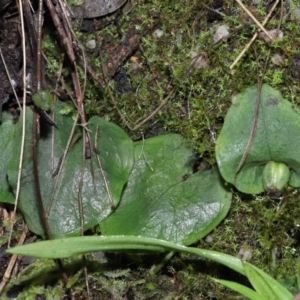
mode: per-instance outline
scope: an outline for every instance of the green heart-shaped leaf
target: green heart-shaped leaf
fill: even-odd
[[[245,193],[261,193],[264,189],[262,177],[264,167],[270,161],[286,164],[290,168],[291,174],[291,178],[289,184],[293,186],[300,186],[300,161],[299,157],[300,141],[297,137],[300,131],[300,110],[287,100],[283,99],[280,93],[264,83],[261,92],[261,98],[257,125],[254,138],[251,147],[241,170],[236,174],[237,169],[247,146],[253,122],[256,97],[257,97],[257,87],[253,86],[247,89],[236,97],[226,116],[223,127],[217,140],[216,151],[216,157],[220,172],[225,180],[235,185],[237,189]]]
[[[89,123],[92,149],[96,141],[97,154],[92,150],[92,159],[86,160],[83,167],[82,140],[78,126],[74,136],[80,137],[73,139],[71,148],[68,152],[52,201],[51,197],[57,176],[52,175],[58,167],[69,137],[73,123],[72,119],[58,114],[63,105],[58,103],[56,109],[55,120],[59,129],[46,125],[38,146],[38,155],[39,175],[43,202],[48,214],[48,220],[53,236],[57,237],[73,235],[79,235],[81,221],[79,200],[81,197],[84,225],[84,230],[92,228],[111,213],[111,199],[117,206],[124,185],[127,181],[134,162],[133,149],[133,144],[129,137],[121,128],[98,117],[93,117]],[[40,221],[39,213],[36,202],[36,196],[33,172],[32,141],[32,112],[28,109],[27,114],[25,155],[23,165],[20,196],[19,206],[25,218],[30,230],[39,235],[44,235],[44,231]],[[8,167],[9,182],[15,191],[17,181],[18,159],[13,159]],[[18,136],[15,136],[14,149],[14,158],[20,152],[20,131]],[[105,177],[100,170],[98,159],[100,160]]]
[[[195,242],[207,234],[217,226],[226,215],[230,207],[231,201],[231,193],[225,188],[216,168],[192,174],[194,157],[193,152],[185,146],[181,135],[170,134],[153,138],[140,142],[135,143],[135,164],[119,206],[116,211],[101,223],[101,230],[104,235],[132,235],[156,238],[188,245]]]

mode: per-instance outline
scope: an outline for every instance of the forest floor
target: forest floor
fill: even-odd
[[[229,0],[199,1],[183,0],[165,1],[154,0],[150,1],[128,1],[112,13],[94,18],[73,18],[72,25],[78,42],[83,46],[85,55],[77,54],[81,49],[75,49],[78,61],[80,85],[85,85],[84,97],[84,108],[87,119],[96,115],[120,126],[136,141],[167,133],[180,133],[198,154],[195,169],[215,165],[215,143],[234,95],[257,83],[258,75],[262,73],[268,56],[270,57],[263,81],[279,91],[295,105],[299,105],[300,93],[300,35],[299,18],[291,12],[292,1],[284,1],[284,5],[278,5],[266,26],[267,30],[279,28],[283,36],[270,43],[261,38],[257,38],[236,65],[232,64],[258,29],[237,2]],[[144,256],[109,253],[95,253],[87,256],[85,263],[79,258],[70,259],[67,264],[71,279],[71,285],[76,294],[75,299],[88,299],[83,265],[89,270],[88,282],[90,299],[244,299],[212,281],[209,277],[216,277],[248,284],[245,278],[218,264],[185,255],[174,255],[157,274],[151,274],[151,268],[164,258],[161,254]],[[219,251],[246,259],[282,282],[296,294],[296,264],[300,247],[299,214],[299,194],[297,190],[286,190],[279,200],[271,199],[267,194],[255,195],[245,195],[234,189],[231,209],[224,221],[207,237],[194,246]],[[53,261],[19,258],[18,262],[3,299],[67,299],[66,290],[61,282],[61,276]],[[76,95],[72,88],[71,68],[49,10],[45,8],[43,29],[44,83],[62,101],[67,102]],[[14,1],[6,1],[0,9],[0,47],[10,75],[14,82],[17,98],[22,99],[23,85],[22,49],[18,11]],[[0,100],[3,111],[8,111],[18,119],[18,105],[2,61],[0,64]],[[4,238],[0,250],[0,277],[4,275],[10,256],[5,253],[12,206],[1,203],[1,233]],[[246,5],[261,23],[272,6],[269,1],[244,1]],[[27,75],[35,72],[35,57],[31,55],[30,43],[27,43]],[[15,224],[14,244],[20,235],[23,224],[20,215]],[[26,26],[26,38],[30,41],[31,30]],[[250,257],[242,257],[247,249]],[[27,242],[34,238],[28,233]],[[32,105],[30,98],[27,104]]]

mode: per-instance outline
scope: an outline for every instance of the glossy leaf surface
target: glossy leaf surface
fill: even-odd
[[[19,137],[19,133],[22,129],[21,128],[21,122],[16,123],[18,124],[13,125],[12,119],[9,114],[3,113],[2,118],[2,122],[0,128],[0,151],[1,155],[0,172],[0,202],[9,203],[14,203],[14,196],[10,189],[7,179],[7,167],[12,158],[17,159],[13,155],[14,143],[15,139]],[[19,154],[15,152],[16,156],[20,155],[20,151]]]
[[[59,115],[59,109],[63,107],[60,103],[56,109],[55,119],[58,129],[45,124],[39,141],[38,154],[39,175],[43,202],[48,214],[48,220],[53,236],[58,237],[72,235],[79,235],[81,221],[79,199],[81,199],[84,222],[84,230],[90,229],[111,213],[110,193],[115,206],[118,202],[124,185],[127,181],[134,161],[132,141],[122,129],[115,125],[97,117],[92,118],[89,123],[92,146],[92,151],[95,146],[95,138],[97,141],[96,146],[98,154],[92,152],[92,159],[83,162],[81,131],[77,128],[59,178],[53,175],[58,169],[70,134],[73,122],[71,118]],[[32,129],[32,113],[28,108],[28,118],[26,124],[26,142],[22,176],[19,206],[25,218],[30,230],[39,235],[45,235],[42,227],[36,202],[35,186],[33,172],[33,162],[31,141]],[[8,176],[10,185],[15,190],[17,177],[18,159],[13,159],[8,167]],[[14,142],[14,157],[19,153],[21,137],[17,136]],[[99,157],[108,184],[109,192],[107,188],[98,162]],[[56,178],[58,183],[56,189],[54,189]],[[53,191],[54,195],[52,200]]]
[[[162,239],[187,245],[192,244],[207,234],[217,226],[226,215],[230,207],[231,201],[231,193],[224,187],[223,182],[216,168],[192,174],[194,157],[193,152],[184,145],[184,141],[180,135],[170,134],[160,136],[142,141],[135,144],[135,164],[124,192],[119,206],[116,211],[101,223],[101,230],[104,235],[134,235]]]
[[[268,85],[264,84],[261,91],[261,98],[257,126],[252,144],[243,166],[236,176],[237,169],[247,146],[253,122],[256,97],[257,97],[257,87],[253,86],[248,88],[242,93],[237,96],[227,113],[223,127],[217,140],[216,151],[216,157],[219,168],[222,175],[225,180],[235,185],[237,189],[245,193],[260,193],[264,190],[262,176],[264,167],[269,161],[273,161],[286,164],[291,170],[291,179],[289,184],[295,186],[300,186],[299,173],[300,175],[300,161],[299,157],[300,141],[299,135],[300,129],[300,109],[295,106],[287,100],[283,99],[280,93]]]

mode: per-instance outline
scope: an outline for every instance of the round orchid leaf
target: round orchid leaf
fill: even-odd
[[[193,167],[194,155],[190,148],[187,148],[182,137],[175,134],[159,136],[135,143],[135,164],[117,210],[100,224],[102,235],[132,235],[162,239],[186,245],[190,245],[209,233],[222,221],[227,214],[231,203],[231,192],[226,188],[217,168],[207,170],[193,174]]]
[[[216,157],[220,172],[225,180],[235,185],[237,189],[245,193],[251,193],[256,194],[264,191],[263,178],[263,171],[266,164],[271,161],[285,164],[290,168],[291,174],[291,180],[290,184],[294,186],[300,186],[300,182],[298,179],[300,172],[300,161],[299,157],[300,141],[300,109],[282,97],[280,93],[265,83],[262,87],[260,101],[258,118],[255,133],[248,153],[241,169],[237,172],[240,162],[247,147],[254,119],[256,98],[258,97],[257,86],[250,87],[236,97],[233,102],[226,116],[223,127],[217,140],[216,151]]]
[[[91,229],[112,212],[112,207],[117,205],[120,200],[122,191],[128,179],[134,162],[133,143],[127,134],[119,127],[98,117],[90,118],[88,126],[91,142],[91,159],[83,159],[83,141],[80,127],[76,124],[76,129],[70,144],[69,150],[64,161],[62,159],[73,124],[72,118],[63,116],[58,112],[65,107],[63,103],[56,103],[55,120],[57,128],[44,124],[38,146],[38,167],[43,205],[47,213],[49,225],[54,238],[80,235],[82,223],[84,230]],[[32,139],[32,111],[27,108],[26,139],[22,172],[19,207],[23,214],[30,230],[36,234],[46,236],[41,221],[37,202],[35,180],[33,170]],[[12,159],[8,165],[7,171],[9,183],[14,193],[17,185],[18,157],[21,145],[21,129],[14,140],[13,155],[17,159]],[[60,174],[57,173],[61,165],[62,167]]]

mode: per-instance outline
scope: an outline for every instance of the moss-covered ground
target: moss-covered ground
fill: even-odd
[[[256,83],[258,74],[262,74],[268,54],[270,58],[264,78],[264,82],[279,90],[285,98],[298,105],[300,93],[299,53],[300,37],[300,25],[285,5],[280,25],[280,4],[266,29],[275,29],[279,24],[284,37],[271,44],[258,38],[234,68],[229,67],[257,31],[257,26],[252,23],[234,0],[215,1],[174,0],[170,1],[152,0],[148,1],[132,1],[126,5],[121,16],[111,15],[100,19],[104,25],[97,30],[82,31],[82,25],[93,21],[73,22],[79,40],[85,45],[91,39],[101,40],[103,62],[100,58],[98,47],[86,51],[87,61],[102,78],[101,66],[109,59],[109,48],[121,44],[127,31],[133,28],[142,35],[139,45],[121,65],[118,73],[109,84],[120,111],[132,127],[147,117],[172,93],[170,98],[154,117],[133,132],[128,128],[113,104],[108,89],[102,87],[88,76],[84,99],[87,116],[98,115],[121,126],[136,140],[159,134],[174,132],[182,134],[198,153],[201,164],[215,164],[214,148],[216,140],[233,95]],[[283,282],[296,292],[295,273],[300,243],[300,217],[299,194],[297,190],[286,190],[281,199],[271,199],[266,195],[245,195],[234,190],[232,207],[226,219],[210,235],[210,239],[202,239],[196,246],[211,249],[238,256],[241,250],[248,250],[252,253],[249,261]],[[156,274],[151,274],[151,268],[161,260],[163,256],[127,256],[123,254],[110,254],[106,256],[88,256],[90,299],[244,299],[238,295],[213,282],[209,276],[247,283],[244,278],[217,264],[184,255],[176,255]],[[59,49],[50,30],[45,33],[44,49],[49,61],[47,68],[47,77],[56,77],[60,69]],[[47,279],[45,288],[40,288],[41,281],[31,287],[21,299],[34,299],[32,295],[43,294],[48,299],[58,299],[62,289],[59,282]],[[261,1],[260,5],[254,6],[251,1],[244,1],[261,22],[269,9],[268,1]],[[77,261],[73,280],[75,289],[78,293],[85,290],[82,265]],[[230,36],[216,43],[212,34],[218,25],[227,25]],[[37,268],[49,275],[47,263],[36,261]],[[62,72],[67,88],[69,84],[68,71],[63,68]],[[197,64],[201,58],[206,67],[198,68]],[[273,59],[276,53],[283,59],[279,62]],[[78,299],[84,299],[86,292],[82,292]],[[163,34],[157,37],[158,30]]]

